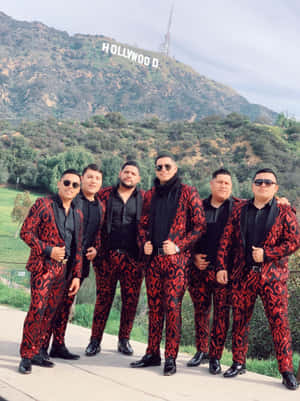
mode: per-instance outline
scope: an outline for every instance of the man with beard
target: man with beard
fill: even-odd
[[[232,344],[233,364],[223,375],[227,378],[231,378],[246,372],[246,357],[248,346],[248,339],[249,325],[257,296],[261,297],[271,330],[280,373],[283,379],[283,383],[289,390],[296,390],[298,386],[297,381],[293,373],[292,350],[291,335],[288,320],[288,291],[287,287],[288,271],[288,256],[297,250],[300,246],[300,230],[296,216],[290,206],[277,205],[275,198],[278,188],[277,176],[274,171],[267,167],[256,172],[252,182],[253,199],[242,203],[234,210],[225,228],[221,239],[216,261],[217,281],[222,285],[227,284],[228,280],[229,255],[232,250],[234,256],[230,279],[232,283],[232,299],[233,315]]]
[[[100,249],[100,238],[101,228],[104,217],[104,207],[97,194],[101,187],[102,183],[102,172],[96,164],[91,164],[84,168],[81,178],[81,190],[76,199],[83,213],[83,242],[82,247],[83,257],[82,274],[80,282],[80,287],[84,280],[89,274],[90,262],[94,260]],[[55,316],[52,322],[51,327],[43,341],[42,350],[45,358],[49,358],[47,351],[49,345],[51,334],[53,335],[52,346],[50,352],[50,357],[59,358],[70,360],[75,360],[80,358],[78,354],[71,353],[65,345],[65,335],[71,309],[75,296],[70,296],[67,289],[62,300],[57,310]]]
[[[122,306],[119,333],[118,351],[125,355],[130,355],[134,352],[129,341],[130,336],[136,312],[143,276],[141,264],[138,263],[137,228],[141,214],[143,198],[143,192],[137,188],[140,178],[139,166],[133,161],[127,161],[122,167],[119,173],[119,182],[117,186],[105,188],[99,192],[100,199],[104,203],[106,210],[102,234],[102,245],[100,257],[96,259],[94,263],[97,291],[91,338],[85,352],[86,356],[93,356],[100,352],[100,346],[104,330],[115,294],[117,282],[120,281]]]
[[[32,364],[44,367],[54,367],[53,363],[45,358],[41,350],[43,339],[50,327],[52,320],[65,292],[66,286],[69,295],[74,296],[79,289],[82,269],[82,231],[83,219],[82,212],[73,201],[80,189],[80,175],[73,169],[64,171],[57,185],[59,194],[49,197],[37,199],[25,220],[21,229],[20,236],[31,249],[29,258],[26,267],[31,273],[31,304],[24,323],[23,337],[20,349],[22,359],[19,366],[19,372],[26,374],[31,373]]]
[[[154,187],[145,194],[143,210],[140,223],[139,236],[140,245],[144,250],[144,254],[149,257],[146,269],[146,282],[149,311],[148,347],[144,356],[138,361],[131,363],[131,367],[138,368],[161,365],[160,349],[164,320],[166,318],[166,331],[164,375],[169,376],[176,373],[176,358],[178,353],[181,331],[181,305],[187,283],[187,265],[190,255],[189,251],[195,242],[205,229],[205,218],[201,200],[195,188],[182,184],[177,174],[177,166],[173,157],[168,154],[161,154],[155,160],[156,176]]]

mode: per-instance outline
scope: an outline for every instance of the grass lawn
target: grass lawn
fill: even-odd
[[[16,195],[20,192],[13,189],[0,187],[0,244],[1,242],[0,251],[0,268],[10,270],[24,270],[29,253],[29,247],[19,238],[19,234],[15,239],[15,234],[18,228],[17,223],[12,222],[11,216],[11,212],[14,206],[14,202]],[[37,198],[37,194],[30,194],[33,202]]]

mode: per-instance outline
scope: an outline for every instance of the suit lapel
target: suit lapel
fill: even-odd
[[[62,223],[59,218],[59,214],[58,205],[55,199],[52,198],[52,208],[54,216],[55,224],[57,228],[59,234],[62,240],[64,240],[64,234],[63,236],[64,231],[63,228]]]
[[[273,198],[269,213],[267,219],[265,228],[264,237],[262,243],[264,243],[268,235],[274,224],[276,219],[279,214],[279,209],[277,206],[277,204],[275,198]]]
[[[247,218],[248,212],[249,202],[244,206],[243,206],[241,210],[240,223],[240,229],[241,231],[242,243],[245,251],[246,249],[246,242],[247,224]]]

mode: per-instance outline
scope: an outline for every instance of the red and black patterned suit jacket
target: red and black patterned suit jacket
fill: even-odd
[[[262,276],[272,278],[274,272],[280,272],[281,279],[286,280],[288,277],[288,256],[297,250],[300,246],[300,231],[296,216],[291,207],[273,202],[271,208],[266,224],[266,236],[262,246],[264,250],[264,261],[262,265]],[[231,216],[224,230],[219,247],[216,266],[217,271],[222,270],[227,270],[229,266],[229,256],[231,251],[233,255],[233,260],[230,279],[233,281],[238,280],[242,280],[248,272],[246,265],[246,222],[248,205],[250,201],[245,201],[236,207]]]
[[[27,271],[34,272],[43,270],[50,270],[54,267],[58,267],[59,263],[49,257],[46,256],[45,251],[48,246],[53,247],[57,246],[61,247],[65,245],[64,241],[60,235],[58,226],[57,226],[53,209],[53,203],[54,201],[52,197],[47,197],[45,198],[38,198],[30,210],[28,215],[25,220],[21,229],[20,236],[31,249],[29,258],[26,267]],[[75,237],[76,249],[73,256],[72,277],[76,277],[81,278],[82,270],[82,239],[83,215],[79,205],[76,204],[74,209],[75,227]]]
[[[112,211],[112,193],[117,187],[110,186],[102,189],[97,194],[105,210],[104,219],[101,232],[101,248],[99,253],[95,259],[95,263],[93,264],[98,264],[101,258],[104,257],[108,250],[109,234],[111,229]],[[141,216],[143,202],[145,191],[137,188],[137,208],[136,223],[138,228],[139,221]]]
[[[182,258],[183,254],[187,258],[186,263],[190,255],[190,250],[200,235],[204,234],[206,227],[205,215],[202,203],[196,188],[189,186],[185,184],[181,184],[181,191],[178,203],[176,214],[169,232],[168,239],[176,244],[180,250],[180,254],[171,255],[176,264],[176,258]],[[139,226],[139,233],[138,240],[139,248],[143,249],[145,242],[149,241],[149,223],[151,203],[156,188],[154,187],[145,193],[143,208]]]

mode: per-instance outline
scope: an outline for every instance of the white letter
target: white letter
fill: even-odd
[[[139,54],[138,57],[138,63],[143,64],[144,58],[145,57],[141,54]]]
[[[137,53],[136,53],[133,51],[132,53],[131,60],[136,62],[137,58]]]
[[[144,64],[145,66],[149,66],[150,62],[150,57],[146,56],[145,56],[144,60]]]
[[[159,60],[157,58],[153,58],[152,63],[152,67],[157,68],[158,68],[159,64]]]
[[[110,48],[111,54],[116,55],[117,53],[117,45],[114,44],[110,46],[112,47]]]
[[[103,42],[102,45],[102,51],[106,52],[107,54],[109,52],[109,48],[110,44],[108,43]]]
[[[127,49],[127,58],[130,58],[133,52],[133,50],[129,49]]]

